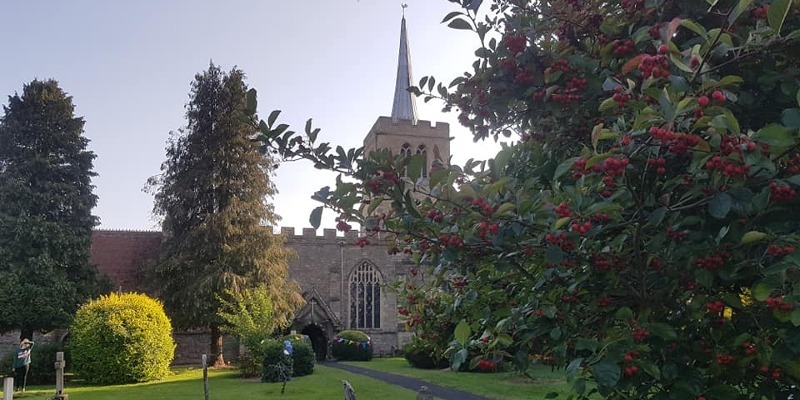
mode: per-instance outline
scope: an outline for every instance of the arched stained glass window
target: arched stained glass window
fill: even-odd
[[[354,269],[349,281],[350,309],[350,327],[353,329],[376,329],[380,328],[380,305],[381,283],[379,272],[369,262],[364,261]]]
[[[405,143],[401,146],[400,155],[402,157],[408,157],[412,156],[412,151],[411,146],[409,143]],[[404,177],[408,176],[407,168],[404,168],[403,173]]]
[[[422,168],[422,177],[427,177],[428,175],[428,170],[427,151],[426,147],[424,144],[420,144],[422,145],[419,145],[416,151],[416,155],[422,155],[423,159]]]

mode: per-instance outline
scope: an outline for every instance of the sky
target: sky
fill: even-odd
[[[73,99],[77,115],[86,119],[85,136],[90,140],[89,149],[96,154],[93,183],[99,200],[94,212],[100,219],[99,229],[159,230],[159,222],[152,214],[153,196],[143,191],[147,178],[159,174],[170,132],[185,126],[185,107],[194,75],[206,69],[211,61],[227,70],[235,66],[245,71],[247,85],[258,90],[258,114],[265,119],[273,109],[283,110],[278,120],[301,132],[308,117],[322,130],[318,139],[348,148],[359,147],[377,117],[390,115],[396,75],[402,2],[389,0],[169,0],[110,1],[106,0],[28,0],[24,1],[0,1],[0,37],[4,37],[0,78],[0,105],[32,79],[55,79]],[[470,69],[478,39],[471,32],[449,29],[440,20],[459,6],[444,0],[404,0],[414,80],[429,74],[446,83]],[[318,188],[335,183],[335,175],[321,172],[305,162],[282,163],[273,179],[280,193],[272,200],[282,220],[278,225],[299,229],[310,226],[308,216],[317,203],[309,198]],[[419,119],[448,122],[451,127],[453,164],[462,164],[470,158],[489,159],[499,148],[494,142],[473,143],[470,133],[456,122],[456,113],[441,113],[441,103],[417,101]],[[334,215],[326,209],[321,228],[334,228]]]

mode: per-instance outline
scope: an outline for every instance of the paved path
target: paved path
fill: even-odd
[[[390,373],[382,372],[360,367],[333,362],[327,362],[321,364],[329,367],[336,368],[366,376],[415,391],[419,390],[422,385],[426,386],[434,397],[445,400],[491,400],[488,398],[459,390],[438,385],[417,379]],[[356,394],[359,389],[356,387]]]

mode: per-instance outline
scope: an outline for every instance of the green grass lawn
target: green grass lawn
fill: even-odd
[[[548,367],[541,366],[533,368],[528,372],[536,379],[532,380],[522,375],[511,373],[456,373],[449,370],[424,370],[411,367],[404,358],[376,358],[369,362],[345,362],[345,364],[416,378],[443,386],[454,388],[500,400],[542,399],[548,392],[556,392],[561,394],[560,398],[565,398],[569,391],[564,371],[553,371]]]
[[[237,370],[209,370],[209,383],[211,399],[216,400],[260,399],[303,400],[323,400],[343,398],[341,380],[349,380],[360,399],[384,399],[411,400],[416,399],[416,392],[353,373],[318,365],[313,375],[296,378],[288,383],[285,395],[280,395],[281,383],[262,383],[257,379],[240,379]],[[531,373],[536,379],[532,380],[516,374],[506,373],[491,374],[471,373],[454,373],[447,370],[423,370],[411,368],[403,358],[388,358],[359,363],[346,363],[362,367],[416,378],[444,386],[456,388],[495,399],[509,400],[526,399],[539,399],[549,392],[567,394],[568,390],[562,372],[543,367],[531,369]],[[138,384],[107,386],[90,386],[77,382],[67,382],[65,393],[69,394],[71,400],[136,400],[147,399],[194,400],[203,398],[202,368],[176,368],[171,376],[161,381]],[[14,399],[47,400],[54,394],[54,386],[32,386],[24,393],[16,393]]]
[[[411,400],[416,399],[416,392],[359,375],[318,365],[312,375],[296,378],[288,382],[285,395],[280,395],[281,383],[262,383],[257,379],[239,379],[236,370],[208,371],[211,400],[270,399],[293,400],[326,400],[343,398],[341,380],[346,379],[353,385],[359,398],[368,399],[388,399]],[[86,386],[76,382],[67,383],[65,393],[69,394],[71,400],[140,400],[144,399],[195,400],[203,398],[202,368],[180,368],[170,377],[161,381],[137,384],[110,386]],[[32,386],[24,393],[15,393],[14,399],[47,400],[55,393],[54,386]]]

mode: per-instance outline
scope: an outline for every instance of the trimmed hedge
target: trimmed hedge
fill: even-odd
[[[333,339],[331,350],[332,356],[338,360],[343,361],[370,361],[373,357],[373,347],[369,336],[363,332],[355,330],[346,330],[338,333]]]
[[[313,374],[316,361],[316,356],[311,345],[308,344],[303,341],[292,341],[293,351],[292,355],[293,365],[293,376],[296,377]]]
[[[292,357],[284,353],[285,347],[282,339],[271,339],[263,342],[262,347],[263,356],[262,367],[262,382],[282,382],[292,376],[293,372],[293,362]],[[284,369],[282,371],[280,365],[281,363]]]
[[[427,345],[417,345],[409,343],[404,346],[404,356],[411,366],[420,369],[441,369],[449,367],[449,361],[443,357],[434,358],[435,351],[433,346]]]
[[[171,324],[160,302],[143,294],[131,293],[116,294],[112,293],[83,305],[77,312],[72,325],[69,345],[73,362],[73,370],[89,383],[100,384],[119,384],[157,380],[167,375],[174,356],[175,346],[171,335],[172,329]]]

